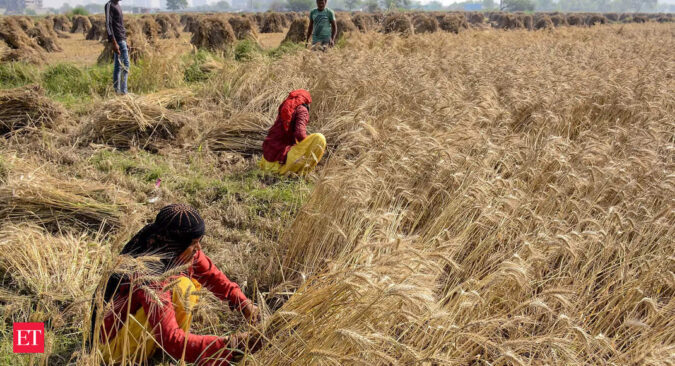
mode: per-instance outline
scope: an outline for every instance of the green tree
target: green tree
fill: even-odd
[[[383,8],[390,10],[399,9],[404,9],[409,7],[411,3],[411,0],[382,0]]]
[[[509,11],[533,11],[536,5],[530,0],[502,0],[502,9]]]
[[[187,0],[167,0],[167,8],[170,10],[177,10],[185,8],[188,6]]]
[[[362,3],[362,1],[360,0],[345,0],[345,3],[349,11],[351,11],[355,8],[359,7]]]
[[[312,9],[314,2],[311,0],[287,0],[287,4],[286,6],[290,11],[294,11],[298,12],[303,11],[307,11]]]
[[[81,6],[77,6],[69,13],[72,15],[89,15],[89,13],[85,8]]]

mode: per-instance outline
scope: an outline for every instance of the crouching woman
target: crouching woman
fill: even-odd
[[[120,254],[134,257],[151,256],[160,258],[151,275],[132,273],[115,273],[108,278],[103,295],[103,301],[94,301],[91,335],[90,342],[98,351],[106,363],[144,364],[159,348],[174,359],[202,365],[227,365],[238,350],[255,351],[261,344],[247,333],[239,333],[226,337],[189,334],[192,309],[198,301],[197,289],[206,288],[251,322],[259,321],[259,312],[257,307],[247,299],[237,284],[231,281],[218,269],[201,249],[200,241],[205,232],[205,223],[195,209],[187,205],[173,204],[161,209],[153,223],[147,225],[126,244]],[[102,322],[97,328],[97,314],[102,314]]]
[[[290,173],[305,175],[314,169],[322,157],[326,148],[326,141],[324,136],[319,133],[307,135],[306,128],[309,121],[309,107],[311,103],[311,97],[308,91],[299,89],[291,92],[279,108],[277,117],[262,145],[263,151],[263,157],[259,163],[260,168],[265,171],[286,175]]]

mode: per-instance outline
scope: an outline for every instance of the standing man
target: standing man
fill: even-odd
[[[310,11],[310,21],[307,33],[306,44],[309,42],[310,36],[312,37],[312,47],[318,46],[325,48],[326,46],[333,47],[335,43],[335,38],[337,34],[337,27],[335,15],[333,10],[326,8],[327,0],[316,0],[317,8]]]
[[[108,37],[108,41],[112,43],[114,54],[113,86],[117,94],[127,94],[127,81],[130,64],[127,44],[126,39],[126,32],[124,27],[122,10],[118,0],[109,0],[104,7],[106,28]]]

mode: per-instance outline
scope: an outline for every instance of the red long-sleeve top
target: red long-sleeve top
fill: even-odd
[[[294,111],[288,131],[285,130],[279,115],[274,124],[270,129],[263,143],[263,155],[265,159],[270,162],[278,161],[283,164],[286,162],[287,153],[296,142],[299,142],[307,138],[306,127],[309,121],[309,110],[303,105],[299,105]]]
[[[147,289],[134,289],[129,305],[129,285],[124,285],[119,288],[113,302],[113,309],[105,315],[102,327],[101,338],[104,343],[106,339],[113,339],[126,320],[127,316],[127,307],[130,306],[129,313],[134,314],[142,307],[147,315],[150,327],[154,330],[155,338],[166,352],[176,359],[181,359],[185,348],[185,361],[191,363],[196,362],[200,365],[226,365],[233,355],[226,350],[227,340],[222,337],[203,335],[186,334],[177,323],[172,301],[172,294],[170,290],[161,291],[167,283],[171,282],[171,278],[164,283],[156,283],[147,285],[157,296],[150,295]],[[204,287],[208,289],[223,301],[227,301],[230,307],[235,310],[240,310],[249,301],[236,283],[229,280],[212,262],[201,250],[196,252],[192,264],[184,275],[195,279]],[[185,342],[187,335],[187,345]]]

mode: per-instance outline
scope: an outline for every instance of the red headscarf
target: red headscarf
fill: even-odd
[[[311,104],[311,98],[310,94],[307,90],[301,89],[290,92],[288,96],[282,104],[280,105],[278,113],[283,125],[285,131],[289,130],[292,117],[293,113],[297,107],[303,104]]]

